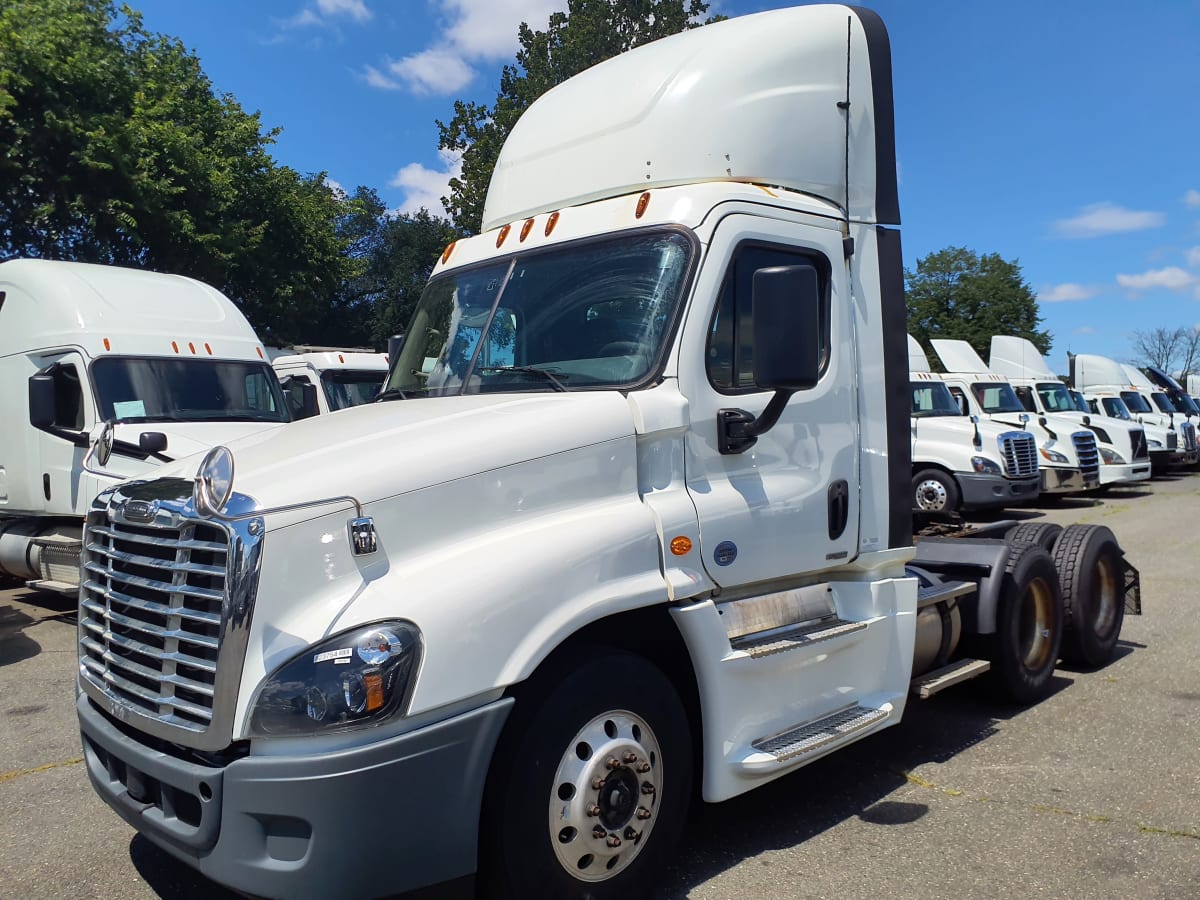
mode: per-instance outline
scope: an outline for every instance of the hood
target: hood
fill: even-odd
[[[253,497],[261,509],[349,495],[364,503],[586,446],[634,435],[634,421],[626,398],[618,392],[591,392],[476,395],[405,400],[368,404],[340,411],[336,416],[312,417],[228,443],[234,459],[233,491]],[[197,460],[164,468],[163,476],[193,477]]]
[[[273,422],[212,421],[208,422],[167,422],[117,423],[114,427],[114,436],[117,441],[137,445],[141,434],[156,432],[164,434],[167,439],[167,448],[162,454],[175,461],[206,451],[214,446],[231,443],[251,434],[280,427],[285,423]],[[158,461],[152,456],[146,465],[157,465]]]

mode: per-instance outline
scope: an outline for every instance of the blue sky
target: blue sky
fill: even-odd
[[[978,3],[961,0],[865,0],[886,22],[892,39],[904,263],[953,244],[1017,260],[1039,297],[1045,325],[1055,337],[1050,364],[1065,372],[1067,349],[1133,359],[1132,330],[1200,325],[1200,0],[1164,0],[1143,4],[1105,0]],[[281,127],[275,158],[304,172],[324,171],[341,186],[374,186],[391,207],[443,212],[439,202],[454,161],[438,154],[435,120],[451,118],[454,99],[494,100],[501,67],[515,56],[518,22],[544,28],[549,11],[566,7],[566,0],[196,0],[132,0],[149,29],[175,35],[198,54],[215,86],[261,114],[265,127]],[[736,15],[793,4],[768,0],[713,0],[710,11]]]

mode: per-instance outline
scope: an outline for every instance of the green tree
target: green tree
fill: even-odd
[[[700,17],[708,13],[708,0],[569,0],[567,12],[552,13],[546,31],[534,31],[524,22],[519,29],[520,48],[514,65],[506,65],[501,73],[500,87],[493,105],[457,100],[449,123],[437,122],[440,148],[462,155],[462,175],[450,181],[450,196],[442,200],[456,227],[466,234],[479,232],[489,182],[503,142],[525,109],[544,92],[589,67],[629,49],[701,24]]]
[[[321,321],[321,311],[355,266],[337,229],[342,200],[327,187],[322,173],[306,176],[275,163],[268,151],[278,131],[264,130],[257,114],[246,113],[232,96],[215,92],[198,59],[176,39],[146,32],[138,14],[109,0],[9,0],[0,7],[0,257],[33,256],[138,266],[190,275],[218,287],[239,303],[264,340],[275,343],[302,338]]]
[[[932,338],[965,339],[985,361],[990,353],[990,343],[992,335],[1007,335],[1027,338],[1044,356],[1050,352],[1051,333],[1037,328],[1041,322],[1036,294],[1023,278],[1017,262],[1004,260],[996,253],[981,255],[962,247],[948,247],[918,260],[916,271],[905,270],[908,330],[925,348]]]

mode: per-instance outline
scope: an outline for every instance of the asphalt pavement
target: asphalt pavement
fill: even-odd
[[[1059,667],[1050,697],[1025,710],[998,706],[974,683],[963,684],[924,702],[912,701],[902,723],[763,788],[722,804],[693,808],[679,858],[664,876],[661,898],[1009,898],[1195,898],[1200,896],[1200,621],[1196,613],[1200,474],[1171,476],[1085,500],[1066,500],[1006,515],[1032,520],[1107,524],[1141,572],[1145,615],[1126,619],[1116,661],[1096,672]],[[74,713],[75,626],[73,602],[48,594],[0,589],[0,898],[224,898],[234,896],[185,868],[135,834],[93,794],[83,770]]]

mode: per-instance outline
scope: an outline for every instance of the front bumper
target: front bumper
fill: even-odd
[[[1194,450],[1190,451],[1184,450],[1178,450],[1172,454],[1169,464],[1173,467],[1192,466],[1200,461],[1200,450]]]
[[[1100,469],[1100,484],[1128,483],[1148,479],[1151,475],[1151,464],[1148,459],[1131,464],[1101,464]]]
[[[963,507],[974,509],[1022,504],[1036,499],[1040,489],[1040,481],[1038,476],[1034,475],[1021,479],[1008,479],[1001,476],[955,473],[961,490]]]
[[[220,884],[263,897],[371,897],[408,891],[471,876],[475,872],[479,814],[484,782],[497,739],[513,702],[508,698],[415,731],[351,749],[315,755],[246,756],[219,767],[192,762],[147,745],[116,726],[81,693],[77,706],[88,776],[97,792],[117,813],[152,842]]]
[[[1091,490],[1099,486],[1100,479],[1098,474],[1087,475],[1079,469],[1071,468],[1061,468],[1042,466],[1040,470],[1041,476],[1041,493],[1073,493]]]

